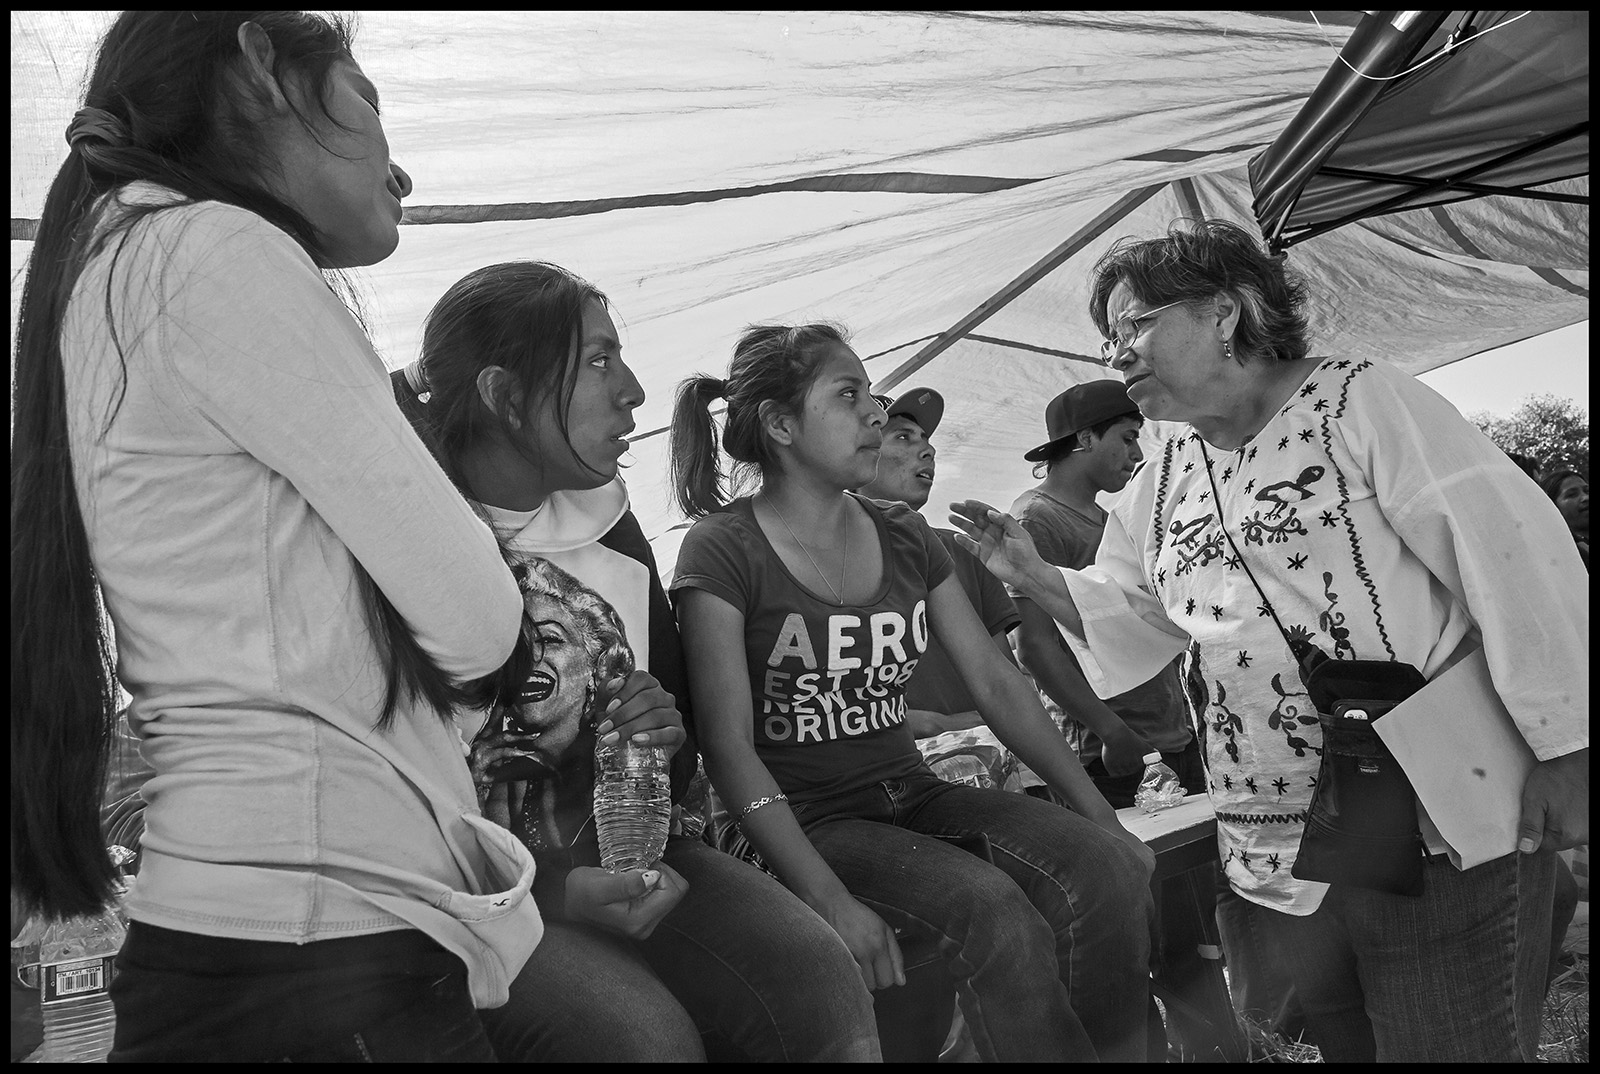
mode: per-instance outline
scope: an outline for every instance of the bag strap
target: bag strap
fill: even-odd
[[[1227,530],[1223,520],[1223,509],[1210,458],[1204,441],[1197,438],[1216,507],[1218,526],[1262,600],[1263,604],[1300,668],[1303,680],[1315,668],[1328,658],[1327,654],[1307,640],[1294,638],[1286,631],[1274,608],[1250,568],[1247,561]]]

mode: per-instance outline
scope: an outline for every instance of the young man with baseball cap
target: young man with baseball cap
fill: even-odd
[[[1191,794],[1206,789],[1198,742],[1191,728],[1177,660],[1156,677],[1126,693],[1101,701],[1090,687],[1048,613],[1031,600],[1011,592],[1020,616],[1018,655],[1042,692],[1067,715],[1063,730],[1091,778],[1113,807],[1131,806],[1149,752],[1159,752]],[[1081,568],[1093,563],[1107,517],[1094,498],[1100,492],[1115,493],[1124,488],[1143,458],[1137,439],[1144,419],[1119,380],[1095,380],[1069,388],[1054,398],[1046,408],[1047,441],[1024,454],[1024,459],[1045,467],[1043,483],[1019,496],[1009,511],[1032,537],[1043,559],[1060,567]]]
[[[944,414],[944,399],[931,388],[914,388],[893,399],[876,397],[887,413],[876,479],[857,491],[876,500],[901,501],[918,511],[927,503],[935,473],[935,450],[929,441]],[[906,686],[907,722],[917,738],[978,726],[982,722],[976,704],[935,635],[930,635],[928,648]],[[1015,662],[1007,636],[1019,619],[1004,586],[970,554],[956,544],[954,530],[934,526],[934,530],[952,556],[957,577],[983,623],[1008,661]]]

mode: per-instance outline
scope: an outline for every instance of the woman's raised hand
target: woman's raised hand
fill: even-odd
[[[625,679],[614,679],[604,685],[613,695],[602,720],[595,730],[601,745],[611,745],[625,735],[636,744],[665,747],[670,757],[688,739],[681,715],[676,708],[675,698],[648,672],[636,670]]]
[[[1013,517],[981,501],[966,500],[949,505],[949,521],[959,529],[955,540],[1002,581],[1025,590],[1035,575],[1046,573],[1050,569],[1038,553],[1031,537]]]
[[[512,829],[512,818],[521,810],[527,784],[525,780],[496,779],[496,773],[503,763],[523,760],[528,756],[520,744],[527,738],[526,733],[508,729],[501,720],[492,716],[473,739],[469,759],[469,766],[483,816],[506,829]]]
[[[477,782],[480,807],[486,819],[509,830],[513,830],[512,818],[521,812],[526,794],[527,782],[522,780],[491,781],[480,778]],[[478,774],[475,766],[474,776]]]

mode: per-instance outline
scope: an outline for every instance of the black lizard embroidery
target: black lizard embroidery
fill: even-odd
[[[1196,546],[1195,542],[1202,534],[1206,525],[1212,521],[1215,515],[1207,514],[1187,523],[1173,522],[1169,528],[1178,561],[1174,569],[1175,576],[1180,576],[1223,556],[1224,534],[1217,532]]]

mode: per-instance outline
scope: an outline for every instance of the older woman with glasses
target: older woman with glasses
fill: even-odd
[[[1494,445],[1429,388],[1380,360],[1308,356],[1305,286],[1237,225],[1205,220],[1152,240],[1119,242],[1095,266],[1089,311],[1109,341],[1104,353],[1146,418],[1186,423],[1136,475],[1111,512],[1094,566],[1078,571],[1046,567],[1015,520],[975,500],[953,506],[952,516],[984,563],[1054,614],[1102,697],[1142,681],[1194,642],[1205,689],[1202,729],[1222,864],[1230,890],[1221,901],[1264,957],[1291,977],[1315,1041],[1329,1061],[1526,1061],[1535,1058],[1548,943],[1555,850],[1587,842],[1588,614],[1586,590],[1569,584],[1580,568],[1558,512]],[[1342,874],[1329,883],[1296,877],[1296,860],[1318,776],[1323,733],[1290,646],[1339,658],[1410,664],[1429,680],[1463,660],[1483,661],[1494,694],[1537,760],[1523,790],[1518,850],[1464,871],[1420,804],[1422,893],[1413,897],[1360,886]]]

